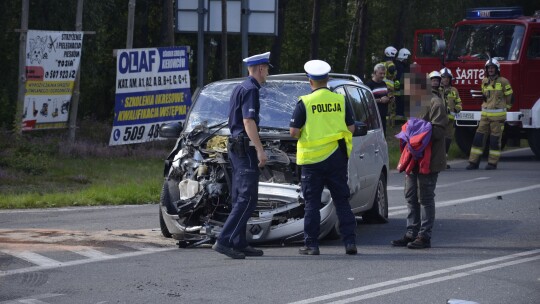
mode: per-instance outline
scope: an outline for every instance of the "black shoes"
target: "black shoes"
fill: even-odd
[[[216,242],[212,247],[212,249],[233,259],[245,259],[246,255],[244,252],[241,252],[236,250],[232,248],[221,245],[216,241]]]
[[[246,256],[263,256],[264,252],[262,250],[256,249],[250,246],[248,246],[242,249],[238,249],[236,250],[244,254]]]
[[[355,244],[347,244],[345,247],[345,251],[347,255],[356,255],[357,253],[357,248]]]
[[[430,239],[428,239],[418,236],[414,241],[407,244],[407,247],[410,249],[419,249],[430,248],[431,246]]]
[[[320,255],[320,252],[318,247],[312,247],[304,246],[299,249],[299,254],[304,255]],[[345,245],[345,253],[348,255],[356,255],[357,253],[357,248],[355,244],[349,244]]]
[[[407,244],[414,241],[414,239],[409,237],[405,235],[400,239],[391,241],[392,246],[399,247],[403,247],[407,246]]]
[[[485,170],[495,170],[497,167],[498,166],[490,163],[488,163],[485,168]]]
[[[466,168],[466,170],[475,170],[479,168],[479,164],[477,163],[469,162],[469,164]]]
[[[319,255],[320,253],[319,248],[317,247],[310,247],[304,246],[299,249],[299,254],[304,255]]]

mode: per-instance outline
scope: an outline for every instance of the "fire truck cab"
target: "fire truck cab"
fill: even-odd
[[[450,69],[453,75],[452,84],[458,89],[462,102],[463,110],[456,117],[455,140],[461,151],[468,156],[476,129],[481,116],[481,107],[483,100],[481,85],[485,72],[485,62],[491,58],[499,60],[501,75],[509,80],[513,90],[513,106],[507,113],[507,118],[503,135],[503,148],[507,141],[519,144],[520,139],[528,139],[528,143],[536,157],[540,159],[540,10],[531,17],[523,16],[523,10],[519,7],[494,8],[490,7],[467,9],[466,19],[455,24],[449,43],[445,44],[443,31],[439,29],[419,30],[415,32],[415,44],[413,50],[413,62],[419,65],[420,71],[426,73],[446,67]]]

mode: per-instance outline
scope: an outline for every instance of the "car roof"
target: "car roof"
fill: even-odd
[[[370,89],[364,85],[361,79],[357,76],[352,74],[348,74],[330,73],[330,77],[328,85],[331,90],[340,85],[347,84],[352,84],[359,85],[368,89]],[[282,74],[270,75],[267,77],[267,81],[293,81],[308,82],[308,79],[305,73],[290,73],[288,74]],[[246,78],[232,78],[221,80],[215,82],[239,82],[244,80]]]

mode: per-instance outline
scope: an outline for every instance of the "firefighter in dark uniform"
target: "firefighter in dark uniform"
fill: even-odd
[[[396,109],[395,98],[395,93],[399,88],[400,84],[397,77],[398,72],[395,63],[396,55],[398,52],[396,48],[392,46],[388,46],[384,51],[384,61],[380,63],[385,65],[386,71],[384,81],[387,85],[388,89],[388,97],[391,99],[388,103],[388,110],[387,114],[392,128],[395,124]],[[386,119],[382,120],[386,122]],[[385,130],[385,136],[386,134],[386,128]]]
[[[247,222],[257,205],[258,197],[259,167],[263,167],[268,159],[259,137],[258,130],[260,105],[259,100],[259,91],[261,84],[265,82],[268,75],[270,52],[249,57],[243,60],[247,65],[249,77],[234,89],[230,100],[229,117],[229,127],[231,135],[228,146],[228,153],[232,169],[232,185],[231,194],[233,207],[212,249],[234,259],[243,259],[247,256],[262,256],[264,251],[250,247],[246,239],[246,232]]]
[[[482,106],[481,117],[476,133],[474,137],[470,153],[469,164],[466,168],[468,170],[478,169],[481,155],[489,138],[489,150],[488,163],[485,168],[487,170],[495,170],[497,166],[501,151],[501,140],[506,118],[506,111],[512,107],[512,96],[513,92],[509,81],[505,78],[500,76],[500,64],[496,59],[492,58],[485,63],[486,76],[482,82],[482,92],[484,99]]]
[[[298,139],[297,150],[297,164],[301,166],[301,184],[303,196],[305,200],[304,231],[304,246],[299,249],[299,253],[305,255],[319,255],[320,214],[321,196],[325,185],[329,189],[339,222],[339,229],[345,248],[345,253],[352,255],[357,254],[355,229],[357,224],[349,202],[350,194],[348,184],[348,158],[352,149],[352,136],[355,126],[351,108],[342,95],[331,92],[327,87],[328,78],[331,68],[329,64],[320,60],[312,60],[305,63],[304,68],[308,75],[312,93],[299,98],[290,123],[290,135]]]

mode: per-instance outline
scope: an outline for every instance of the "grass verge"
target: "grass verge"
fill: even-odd
[[[23,208],[40,208],[74,206],[141,204],[158,202],[162,181],[161,173],[163,169],[163,162],[159,159],[141,159],[124,157],[112,159],[97,158],[77,159],[67,159],[51,158],[52,163],[46,171],[39,175],[19,174],[12,175],[9,171],[0,179],[2,184],[0,188],[2,195],[0,199],[0,208],[4,209]]]
[[[65,137],[65,131],[37,131],[17,137],[7,133],[2,134],[0,141],[0,209],[106,205],[143,204],[158,202],[162,184],[163,160],[174,144],[172,141],[162,141],[122,146],[107,146],[110,127],[103,123],[86,122],[87,129],[81,128],[80,136],[75,143],[70,143]]]

